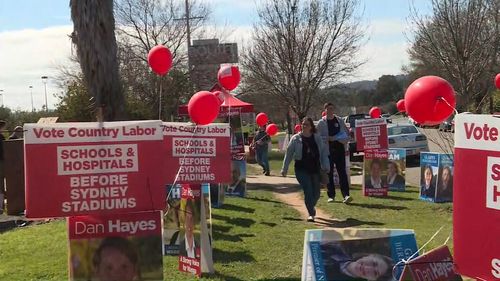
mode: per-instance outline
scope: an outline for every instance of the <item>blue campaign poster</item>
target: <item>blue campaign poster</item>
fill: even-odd
[[[226,195],[235,196],[245,197],[246,193],[246,160],[232,160],[232,166],[231,164],[232,172],[232,182],[228,185],[226,185]]]
[[[420,157],[421,174],[420,181],[421,185],[420,192],[420,199],[428,201],[435,202],[436,198],[436,193],[437,177],[439,166],[439,153],[421,152]]]
[[[436,202],[453,202],[453,186],[454,164],[454,159],[453,154],[439,154],[439,166],[437,182],[436,191]]]
[[[389,188],[389,191],[405,191],[406,181],[405,182],[406,166],[406,149],[388,149],[387,175],[387,180]]]

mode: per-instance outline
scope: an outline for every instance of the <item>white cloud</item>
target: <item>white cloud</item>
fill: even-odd
[[[72,31],[72,26],[56,26],[48,28],[36,30],[32,29],[26,30],[10,31],[0,33],[0,87],[3,91],[3,101],[5,106],[14,109],[31,110],[31,98],[29,86],[33,86],[33,93],[34,107],[39,110],[45,103],[45,96],[44,85],[40,76],[48,76],[49,78],[47,85],[47,96],[49,108],[53,108],[57,100],[53,95],[61,91],[57,86],[52,79],[58,74],[57,66],[67,64],[71,53],[71,41],[68,36]]]

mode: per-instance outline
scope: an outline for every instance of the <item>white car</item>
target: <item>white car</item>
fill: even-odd
[[[389,148],[401,148],[406,149],[406,153],[407,157],[419,157],[420,152],[425,152],[429,151],[428,141],[425,135],[419,131],[417,127],[411,124],[388,124],[387,128],[388,132]]]

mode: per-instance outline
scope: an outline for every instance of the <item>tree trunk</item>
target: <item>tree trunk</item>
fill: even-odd
[[[72,40],[77,48],[77,54],[83,74],[85,84],[91,96],[95,98],[95,108],[103,107],[103,121],[123,120],[125,117],[125,111],[124,96],[122,90],[118,69],[117,52],[117,47],[115,35],[115,23],[113,11],[113,0],[70,0],[71,14],[72,20],[74,24],[74,30],[72,36]]]

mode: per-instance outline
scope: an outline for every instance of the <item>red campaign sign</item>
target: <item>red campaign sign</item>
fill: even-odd
[[[499,241],[500,233],[500,144],[499,135],[500,119],[489,115],[458,114],[455,119],[455,169],[453,187],[453,227],[454,255],[457,272],[463,275],[482,280],[500,280],[500,245]]]
[[[364,152],[363,173],[362,191],[364,196],[387,196],[389,187],[387,179],[387,174],[388,152],[385,148],[380,150],[367,150]]]
[[[201,270],[200,259],[195,258],[191,258],[184,256],[179,256],[179,271],[183,272],[187,272],[197,276],[201,278]],[[200,254],[199,251],[199,247],[197,250],[197,256],[201,255]]]
[[[388,141],[387,126],[386,121],[380,118],[375,119],[363,119],[355,120],[356,124],[355,133],[356,133],[357,151],[362,151],[370,149],[388,149]]]
[[[151,212],[143,212],[114,215],[90,216],[76,216],[68,218],[68,227],[69,239],[87,239],[108,237],[115,236],[123,237],[136,236],[150,236],[161,235],[161,221],[162,217],[160,211],[155,211]]]
[[[432,250],[406,263],[403,273],[399,281],[413,280],[416,281],[458,281],[463,279],[458,275],[457,275],[454,269],[453,259],[447,246],[442,246]]]
[[[167,122],[163,124],[164,143],[166,167],[165,173],[167,178],[165,183],[227,183],[231,182],[231,162],[230,139],[230,129],[229,124],[215,123],[204,126],[199,126],[188,123]]]
[[[165,209],[165,176],[158,172],[164,164],[161,125],[161,121],[133,121],[129,122],[29,124],[25,124],[25,171],[26,193],[26,217],[33,218],[60,217],[99,214],[112,214],[159,210]]]

